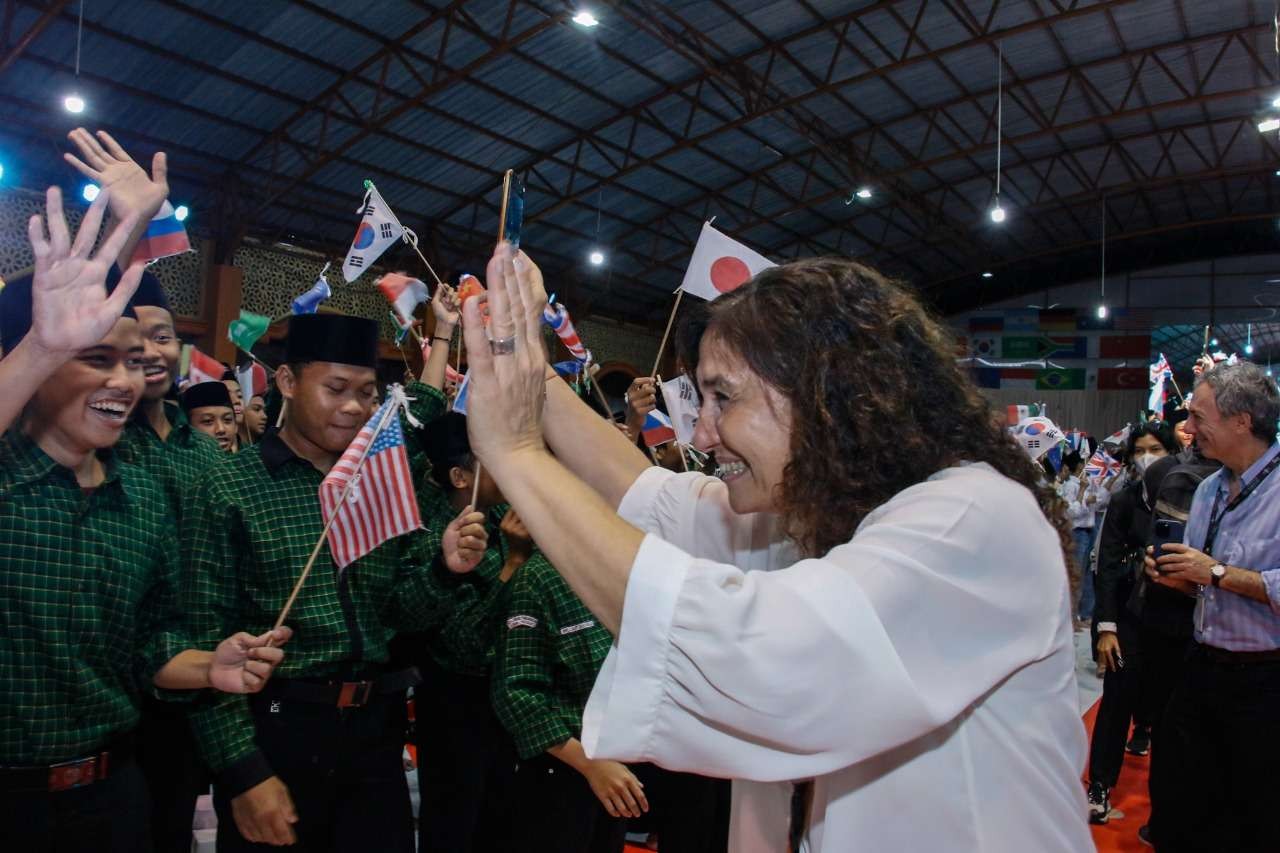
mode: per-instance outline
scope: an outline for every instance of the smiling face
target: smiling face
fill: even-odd
[[[1184,450],[1190,448],[1194,440],[1194,436],[1187,432],[1186,427],[1186,420],[1178,421],[1174,426],[1174,433],[1180,445]]]
[[[152,306],[140,306],[135,308],[144,346],[143,369],[145,380],[144,399],[149,402],[160,400],[168,393],[173,383],[181,355],[181,343],[176,334],[171,313],[163,308]]]
[[[280,391],[289,404],[288,425],[308,442],[327,453],[342,454],[377,406],[376,372],[371,368],[328,362],[311,362],[301,368],[299,377],[289,366],[283,366],[278,374]]]
[[[191,409],[189,416],[190,422],[194,428],[214,438],[224,452],[232,452],[234,448],[234,443],[236,432],[235,414],[231,408],[223,406],[204,406]]]
[[[1219,461],[1230,458],[1239,444],[1248,440],[1251,433],[1249,416],[1245,415],[1224,416],[1218,408],[1214,388],[1207,382],[1202,382],[1197,387],[1188,408],[1188,418],[1183,422],[1186,433],[1190,434],[1204,456],[1209,459]]]
[[[56,448],[59,453],[49,453],[60,461],[114,445],[121,435],[129,415],[144,393],[144,347],[137,320],[122,316],[98,345],[83,350],[57,370],[36,392],[28,409],[27,425],[31,433],[46,451]]]
[[[777,491],[782,484],[785,468],[789,460],[792,425],[791,401],[749,369],[742,358],[709,333],[701,341],[697,374],[702,400],[693,445],[702,452],[714,454],[718,466],[717,474],[727,485],[731,508],[738,513],[775,511]]]

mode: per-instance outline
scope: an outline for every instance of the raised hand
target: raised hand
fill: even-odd
[[[463,305],[464,333],[472,375],[468,405],[468,431],[472,449],[487,464],[501,454],[542,448],[541,416],[545,395],[546,354],[542,334],[542,310],[547,298],[539,269],[527,256],[504,241],[497,248],[487,267],[488,298],[468,299]],[[486,329],[483,310],[486,301],[491,321]]]
[[[455,574],[464,574],[473,570],[479,563],[487,547],[488,535],[484,525],[484,514],[474,511],[473,507],[468,506],[448,525],[442,538],[442,558],[447,568]]]
[[[238,633],[222,641],[215,651],[210,667],[209,680],[212,687],[223,692],[241,694],[259,692],[270,677],[275,667],[283,660],[284,652],[278,647],[286,644],[292,635],[292,630],[287,627],[280,627],[256,637],[244,632]]]
[[[57,187],[50,187],[46,199],[47,236],[40,215],[33,216],[28,223],[28,234],[35,258],[32,286],[32,326],[28,337],[32,343],[52,356],[64,360],[80,350],[96,345],[112,328],[136,290],[144,269],[142,264],[131,265],[112,294],[107,294],[105,284],[108,272],[138,221],[138,213],[123,219],[112,231],[96,255],[90,254],[111,195],[105,188],[90,207],[73,242],[63,212],[61,192]]]
[[[461,309],[455,288],[441,282],[437,287],[431,302],[432,311],[436,319],[436,334],[440,334],[442,326],[451,331],[455,328],[460,319]]]
[[[104,192],[111,190],[110,212],[117,219],[122,220],[136,214],[144,224],[156,215],[168,194],[166,154],[157,151],[152,160],[152,173],[150,177],[106,131],[98,131],[96,137],[83,128],[75,128],[67,136],[75,144],[81,155],[64,154],[64,159],[86,177],[98,184]]]

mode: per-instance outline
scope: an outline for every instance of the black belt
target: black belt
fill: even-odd
[[[366,706],[374,695],[392,694],[406,690],[421,683],[421,676],[416,667],[357,681],[342,681],[298,678],[292,679],[273,678],[262,692],[263,696],[331,706],[342,709]]]
[[[1202,644],[1196,644],[1195,649],[1211,661],[1218,663],[1236,665],[1280,662],[1280,649],[1256,651],[1232,651]]]
[[[0,765],[0,792],[13,793],[60,792],[93,784],[107,779],[112,771],[127,765],[132,760],[134,753],[134,739],[131,735],[112,743],[108,747],[84,757],[50,765],[6,767]]]

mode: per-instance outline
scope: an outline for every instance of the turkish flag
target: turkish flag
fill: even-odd
[[[701,232],[681,287],[685,292],[711,301],[743,284],[756,274],[776,265],[758,253],[713,228],[709,223],[705,223]]]
[[[1148,382],[1148,369],[1144,367],[1128,367],[1126,368],[1099,368],[1098,373],[1098,390],[1142,390],[1147,388]]]

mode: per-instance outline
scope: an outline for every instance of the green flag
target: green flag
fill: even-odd
[[[1041,390],[1084,390],[1086,385],[1086,368],[1053,368],[1039,372],[1036,381],[1036,389]]]
[[[241,309],[239,318],[228,325],[228,339],[240,349],[246,352],[251,352],[252,347],[267,330],[271,323],[270,318]]]

